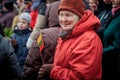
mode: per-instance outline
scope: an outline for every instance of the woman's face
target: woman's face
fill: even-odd
[[[79,18],[79,16],[78,16],[72,12],[65,10],[61,10],[59,13],[59,21],[62,29],[66,31],[72,30],[77,22],[78,22]]]

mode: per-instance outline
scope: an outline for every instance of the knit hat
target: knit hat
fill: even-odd
[[[60,7],[59,5],[58,13],[62,10],[67,10],[71,11],[76,14],[80,17],[84,14],[85,9],[85,5],[83,1],[84,0],[61,0]]]
[[[13,10],[13,2],[11,1],[7,1],[4,3],[4,7],[9,10]]]
[[[25,12],[21,14],[19,18],[20,19],[25,19],[29,24],[31,20],[31,17],[29,13]]]

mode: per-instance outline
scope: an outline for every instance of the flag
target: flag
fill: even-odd
[[[37,40],[37,44],[38,42],[40,52],[42,52],[42,51],[44,47],[44,43],[43,38],[41,32],[40,35]]]

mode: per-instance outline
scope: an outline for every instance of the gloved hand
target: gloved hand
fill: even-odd
[[[30,38],[27,40],[27,41],[26,45],[28,49],[30,49],[34,40]]]
[[[15,46],[17,43],[15,39],[12,39],[10,40],[12,45]]]
[[[38,75],[38,79],[41,79],[39,80],[44,79],[48,80],[50,76],[50,71],[52,70],[53,66],[50,64],[44,64],[44,66],[43,64],[39,70]]]

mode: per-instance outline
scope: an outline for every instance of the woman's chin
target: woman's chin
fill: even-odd
[[[61,28],[66,31],[70,31],[72,29],[70,28],[66,28],[68,27],[64,28]]]

